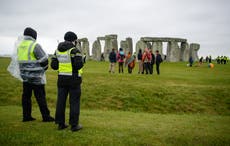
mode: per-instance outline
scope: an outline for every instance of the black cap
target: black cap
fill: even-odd
[[[36,40],[37,36],[37,32],[33,29],[29,27],[27,27],[26,29],[25,27],[24,34],[25,35],[30,36]]]
[[[76,40],[77,40],[77,35],[73,32],[69,31],[67,32],[66,32],[64,36],[64,40],[72,42]]]

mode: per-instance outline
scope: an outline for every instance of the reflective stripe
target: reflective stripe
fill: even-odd
[[[24,70],[33,71],[43,70],[43,68],[41,67],[30,68],[28,67],[21,67],[20,70]]]
[[[83,56],[79,53],[78,53],[74,55],[77,56],[81,56],[81,57]]]
[[[41,63],[42,62],[46,61],[47,60],[47,56],[46,55],[44,56],[38,60],[37,61]]]
[[[67,75],[72,76],[72,73],[66,73],[62,72],[61,74],[60,72],[57,74],[62,75]]]
[[[30,61],[22,60],[17,61],[20,63],[39,63],[39,61],[37,60]]]
[[[28,52],[28,60],[33,60],[37,59],[35,57],[31,57],[31,49],[33,53],[33,51],[35,46],[34,47],[35,42],[32,42],[29,47]],[[32,48],[33,48],[33,49],[32,50]],[[34,56],[34,55],[33,54],[33,56]],[[31,58],[32,58],[33,59],[31,59]]]

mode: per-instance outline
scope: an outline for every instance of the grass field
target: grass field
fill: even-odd
[[[34,98],[33,99],[33,115],[37,120],[33,122],[25,123],[22,122],[21,95],[22,89],[20,81],[13,78],[6,70],[10,61],[9,58],[0,58],[0,121],[0,141],[1,145],[230,145],[230,64],[220,65],[216,64],[213,69],[208,68],[206,63],[199,67],[186,67],[186,62],[172,63],[164,62],[161,66],[161,75],[147,75],[137,74],[137,66],[132,74],[127,74],[127,67],[124,74],[108,74],[108,62],[98,62],[90,61],[85,64],[83,78],[81,104],[81,112],[80,121],[85,129],[76,133],[72,133],[69,129],[62,131],[57,131],[57,126],[53,123],[41,123],[41,116]],[[47,72],[47,83],[46,87],[48,104],[53,116],[55,112],[56,96],[56,86],[57,72],[50,69]],[[68,122],[68,107],[65,114]]]

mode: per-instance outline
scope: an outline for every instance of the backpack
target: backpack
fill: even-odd
[[[124,52],[120,52],[119,55],[120,60],[124,60],[125,56],[124,57]]]

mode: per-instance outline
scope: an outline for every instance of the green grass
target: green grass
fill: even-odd
[[[230,145],[230,79],[230,65],[218,65],[217,63],[213,69],[208,68],[206,63],[199,67],[186,67],[186,62],[172,63],[164,62],[161,66],[161,75],[145,75],[137,74],[137,65],[132,74],[127,74],[127,67],[124,74],[117,74],[117,67],[115,74],[108,74],[109,62],[98,62],[90,61],[85,64],[83,78],[81,104],[81,115],[80,120],[84,127],[82,131],[75,133],[70,132],[70,130],[58,131],[53,123],[42,123],[40,113],[33,97],[33,116],[38,119],[34,122],[25,123],[21,122],[21,93],[22,91],[21,82],[13,78],[6,70],[10,61],[9,58],[0,58],[0,118],[1,122],[0,127],[0,141],[1,145]],[[56,96],[56,88],[57,72],[50,69],[47,72],[47,83],[46,87],[48,104],[51,110],[53,116],[55,112]],[[68,122],[68,112],[66,115]]]
[[[139,113],[116,111],[86,110],[82,110],[81,115],[81,122],[84,126],[84,129],[76,133],[72,133],[69,128],[63,131],[58,131],[56,126],[51,123],[42,123],[39,113],[40,114],[37,108],[32,111],[38,120],[32,122],[24,123],[20,121],[21,108],[18,106],[1,106],[0,109],[1,118],[0,131],[1,131],[0,140],[1,145],[57,145],[115,145],[113,146],[122,145],[192,145],[229,145],[230,139],[229,133],[230,129],[229,125],[230,121],[229,116],[222,116],[192,115],[159,114]],[[52,107],[52,113],[54,110]]]

